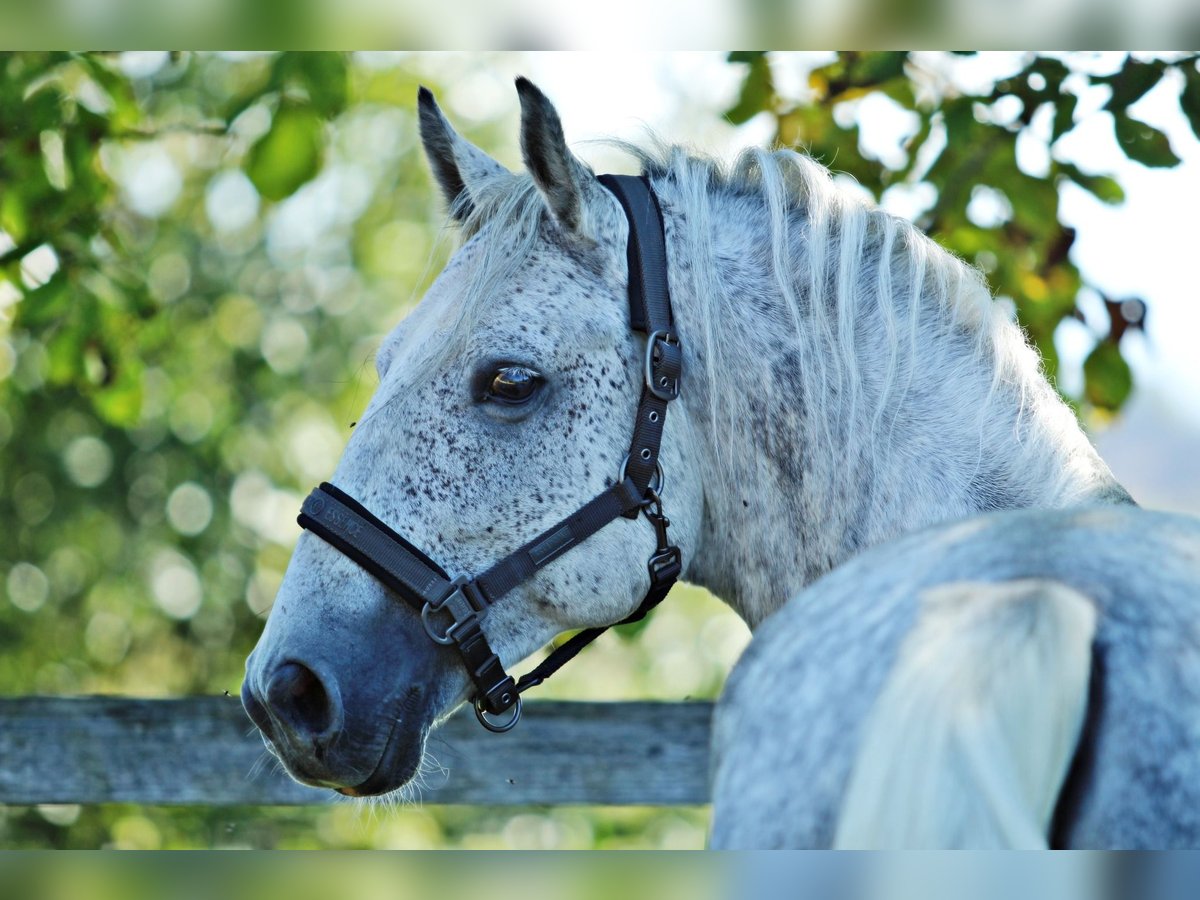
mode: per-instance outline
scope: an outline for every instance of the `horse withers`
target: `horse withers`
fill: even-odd
[[[836,188],[823,167],[793,151],[748,150],[728,169],[674,146],[636,152],[659,208],[683,382],[655,459],[665,475],[661,497],[686,579],[713,590],[743,617],[756,634],[718,714],[714,842],[760,844],[893,843],[896,832],[857,827],[881,807],[900,820],[950,791],[915,751],[884,762],[894,727],[957,735],[956,704],[923,702],[924,674],[955,665],[981,685],[968,706],[1000,737],[1039,683],[1046,695],[1024,737],[938,757],[965,770],[955,785],[993,799],[1009,793],[1004,830],[966,813],[957,832],[922,831],[921,843],[970,845],[1050,839],[1045,809],[1055,810],[1087,721],[1111,722],[1087,701],[1099,645],[1152,641],[1134,626],[1114,629],[1114,617],[1156,604],[1157,564],[1114,605],[1053,569],[1004,575],[985,553],[948,569],[913,550],[868,571],[861,562],[907,534],[1003,510],[1028,510],[1007,527],[1020,535],[1070,534],[1081,548],[1099,533],[1069,511],[1103,507],[1135,532],[1160,520],[1135,509],[1041,372],[1038,359],[976,273],[907,223]],[[419,102],[422,142],[464,241],[418,307],[386,338],[376,360],[381,381],[332,476],[359,537],[338,544],[309,532],[301,535],[260,642],[248,660],[243,702],[293,777],[357,796],[397,791],[418,774],[430,728],[478,691],[479,671],[365,567],[353,541],[405,547],[400,574],[458,585],[447,597],[485,640],[496,666],[509,667],[562,631],[607,626],[637,612],[652,585],[646,562],[663,543],[654,519],[627,508],[560,557],[554,523],[628,480],[623,468],[654,348],[630,324],[630,219],[617,198],[567,148],[555,108],[530,82],[518,80],[525,175],[511,173],[454,132],[426,91]],[[543,562],[489,606],[457,576],[478,573],[548,532]],[[822,633],[840,649],[845,672],[862,666],[861,690],[851,705],[800,650]],[[733,797],[743,773],[797,819],[794,829],[756,831],[745,824],[770,813]],[[849,572],[863,580],[858,617],[822,620],[819,599]],[[1185,570],[1173,585],[1196,584],[1194,524],[1183,520],[1160,544]],[[777,678],[775,698],[805,693],[810,722],[753,702],[743,686]],[[844,736],[825,768],[785,765],[819,743],[809,731],[821,723]],[[885,573],[910,600],[872,603],[869,572]],[[1019,678],[999,678],[987,635],[1019,661]],[[1104,667],[1170,665],[1142,654],[1106,652]],[[1183,724],[1168,735],[1184,758],[1200,758],[1200,747]],[[1070,833],[1089,843],[1137,841],[1099,826]],[[873,627],[887,633],[890,651],[868,657]],[[1175,715],[1194,717],[1194,705],[1172,696]],[[1135,760],[1095,753],[1098,764],[1120,767]],[[1006,759],[1002,748],[1016,745],[1033,760]],[[1174,684],[1163,667],[1149,682]],[[805,828],[801,808],[824,825]],[[751,764],[761,749],[774,768]],[[1195,650],[1194,627],[1178,637]]]

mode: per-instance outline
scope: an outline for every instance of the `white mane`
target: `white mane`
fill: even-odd
[[[688,262],[686,274],[672,273],[678,307],[692,306],[686,340],[703,357],[712,448],[729,483],[764,464],[754,447],[737,438],[747,424],[745,381],[728,373],[764,366],[753,374],[771,403],[804,403],[806,439],[830,450],[808,459],[810,487],[824,492],[824,509],[839,508],[839,499],[859,495],[879,472],[905,470],[908,460],[892,460],[897,426],[911,429],[916,418],[940,441],[940,431],[957,441],[963,484],[980,477],[1038,484],[1038,505],[1063,505],[1079,497],[1080,472],[1088,473],[1096,461],[1074,418],[1043,377],[1038,356],[1001,304],[995,303],[980,272],[941,247],[912,224],[836,185],[826,167],[793,150],[746,149],[729,166],[655,140],[650,149],[613,141],[639,161],[675,222],[672,252]],[[470,213],[464,217],[464,240],[487,230],[461,308],[462,335],[478,310],[495,299],[497,287],[528,258],[550,213],[529,176],[503,173],[472,185]],[[784,397],[771,361],[751,359],[756,334],[791,335],[786,344],[803,379],[801,396]],[[911,405],[914,392],[944,391],[944,404]],[[1010,447],[1001,459],[985,459],[986,448]],[[873,488],[887,494],[890,485],[876,482]],[[756,458],[731,459],[739,451]]]
[[[796,151],[753,148],[743,151],[729,167],[658,142],[651,151],[622,144],[685,211],[687,248],[695,289],[682,302],[699,305],[704,353],[710,386],[740,387],[721,374],[743,364],[744,344],[729,333],[729,322],[739,319],[712,239],[718,228],[723,195],[747,195],[760,214],[768,240],[756,245],[756,263],[770,276],[770,291],[779,298],[784,323],[795,335],[794,346],[814,398],[840,397],[839,403],[810,402],[806,413],[819,417],[821,437],[828,447],[869,446],[871,458],[888,450],[893,429],[919,370],[953,379],[985,371],[989,380],[982,397],[970,391],[968,414],[983,446],[995,403],[1012,404],[1027,412],[1039,400],[1062,406],[1046,387],[1037,356],[1003,306],[994,302],[980,272],[941,247],[908,221],[891,214],[835,184],[828,169]],[[714,422],[731,430],[745,427],[736,393],[715,390],[709,398]],[[1032,431],[1020,421],[1010,423],[1024,440]],[[1069,415],[1063,425],[1075,427]]]

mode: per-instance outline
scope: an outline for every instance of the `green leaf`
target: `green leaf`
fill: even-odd
[[[1064,175],[1076,184],[1107,204],[1116,205],[1124,202],[1125,196],[1122,186],[1114,179],[1104,175],[1093,175],[1085,173],[1072,164],[1066,163],[1059,163],[1059,168]]]
[[[101,418],[113,425],[126,428],[136,425],[141,413],[143,397],[142,365],[133,355],[125,355],[117,362],[114,374],[109,384],[95,391],[92,397],[94,408]]]
[[[11,238],[19,242],[26,238],[29,228],[29,214],[28,205],[19,191],[11,188],[0,195],[0,228],[7,232]]]
[[[1143,62],[1129,57],[1122,69],[1112,75],[1094,79],[1095,82],[1109,85],[1113,92],[1104,109],[1119,115],[1156,85],[1164,70],[1164,65],[1161,61]]]
[[[60,269],[43,284],[31,290],[26,291],[25,296],[17,309],[19,325],[26,328],[41,328],[61,321],[67,317],[72,309],[72,295],[65,272]]]
[[[1195,135],[1200,139],[1200,72],[1193,65],[1185,68],[1185,81],[1180,100],[1182,110],[1188,119]]]
[[[348,77],[346,63],[342,55],[325,52],[306,54],[304,70],[306,75],[310,97],[315,108],[323,115],[330,117],[337,115],[344,109],[348,98]]]
[[[725,119],[736,125],[744,123],[757,114],[769,108],[774,95],[774,88],[767,58],[765,54],[754,57],[750,62],[750,68],[743,82],[737,102],[724,113]]]
[[[1027,70],[1030,74],[1035,73],[1042,75],[1046,80],[1045,93],[1058,93],[1061,83],[1071,72],[1070,68],[1060,60],[1050,57],[1039,56]]]
[[[766,55],[767,51],[763,50],[757,50],[755,51],[732,51],[727,56],[727,61],[731,63],[752,63]]]
[[[22,100],[22,125],[29,132],[34,132],[61,127],[64,119],[63,110],[65,98],[62,92],[56,84],[48,83],[36,88]]]
[[[1180,159],[1171,148],[1167,135],[1152,126],[1129,117],[1123,114],[1115,114],[1115,131],[1118,144],[1127,157],[1148,167],[1159,168],[1169,168],[1178,164]]]
[[[1003,186],[1002,192],[1008,199],[1013,209],[1012,220],[1017,223],[1032,236],[1049,237],[1058,231],[1058,193],[1054,185],[1049,181],[1014,172],[1006,179],[998,177],[1003,170],[996,165],[984,166],[985,182],[997,187]]]
[[[1054,117],[1051,144],[1074,127],[1074,115],[1077,104],[1077,97],[1071,94],[1061,94],[1054,106],[1055,112]]]
[[[269,68],[250,76],[244,76],[246,80],[221,105],[219,115],[229,124],[253,105],[276,95],[282,86],[283,78],[277,63]]]
[[[854,61],[850,68],[849,74],[853,84],[860,86],[875,85],[903,75],[908,53],[904,51],[877,51],[875,52],[865,52]]]
[[[112,104],[112,111],[107,117],[113,127],[125,128],[135,126],[140,118],[140,112],[132,85],[128,79],[109,66],[107,62],[90,53],[86,53],[79,56],[79,61],[97,86],[105,92]]]
[[[1111,341],[1102,341],[1093,350],[1086,359],[1083,366],[1085,381],[1085,395],[1088,401],[1099,408],[1115,412],[1122,406],[1132,391],[1133,381],[1131,370],[1121,354],[1118,345]]]
[[[301,86],[305,91],[313,108],[323,117],[331,118],[344,110],[348,96],[348,80],[346,62],[342,54],[331,52],[288,52],[281,55],[277,64],[281,78]]]
[[[879,84],[879,89],[883,94],[907,109],[912,110],[916,107],[916,98],[913,83],[904,77],[898,77]],[[922,118],[928,118],[926,113]]]
[[[250,148],[245,163],[245,172],[263,197],[277,201],[286,198],[317,174],[322,160],[324,141],[322,120],[311,107],[286,104],[278,108],[268,132]]]
[[[87,337],[85,329],[77,322],[72,322],[54,332],[45,343],[47,365],[46,372],[47,379],[52,385],[59,386],[72,385],[84,377],[84,351]]]

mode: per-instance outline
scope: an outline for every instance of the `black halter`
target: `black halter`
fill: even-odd
[[[429,638],[440,644],[456,646],[476,689],[473,703],[480,722],[494,732],[511,730],[521,715],[521,693],[545,680],[611,626],[583,630],[553,651],[541,664],[517,681],[507,674],[480,627],[489,607],[522,582],[619,516],[634,519],[642,511],[655,526],[658,546],[649,560],[650,589],[637,611],[616,625],[639,620],[665,597],[681,572],[681,553],[668,539],[661,499],[663,480],[659,451],[668,403],[679,396],[683,351],[671,315],[663,225],[658,202],[646,177],[604,175],[598,180],[618,198],[629,221],[628,264],[630,327],[647,335],[643,367],[643,386],[630,448],[615,483],[570,515],[475,577],[452,576],[360,504],[330,483],[322,483],[304,502],[298,522],[366,569],[419,612]],[[510,718],[498,723],[486,718],[513,708]]]

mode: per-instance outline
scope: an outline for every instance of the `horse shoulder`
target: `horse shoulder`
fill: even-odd
[[[1056,839],[1066,846],[1193,846],[1200,831],[1200,721],[1195,712],[1200,665],[1200,520],[1123,506],[1066,511],[1007,511],[936,527],[867,550],[808,587],[760,624],[730,677],[713,719],[713,847],[819,847],[833,844],[1044,845],[1052,815]],[[1089,737],[1080,740],[1080,722],[1086,717]]]

